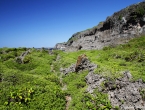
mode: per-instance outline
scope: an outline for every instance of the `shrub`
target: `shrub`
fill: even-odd
[[[23,89],[16,90],[12,92],[10,92],[10,94],[8,98],[8,101],[4,103],[6,104],[4,105],[15,104],[26,104],[32,99],[34,92],[35,91],[31,88],[27,89],[29,88],[21,88]]]
[[[31,60],[32,59],[31,56],[27,55],[27,57],[26,55],[23,61],[24,64],[29,63]]]
[[[144,7],[141,6],[136,9],[136,13],[141,16],[143,16],[145,14],[145,10]]]
[[[122,20],[122,15],[119,15],[118,20]]]

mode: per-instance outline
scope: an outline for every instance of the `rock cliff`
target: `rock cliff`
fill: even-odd
[[[96,26],[90,29],[73,34],[71,38],[65,43],[61,43],[61,45],[57,44],[56,44],[55,48],[60,49],[62,45],[64,47],[62,48],[66,51],[88,50],[95,49],[101,49],[106,46],[114,46],[118,44],[122,44],[127,42],[131,39],[140,35],[141,34],[145,34],[145,2],[139,2],[141,3],[134,4],[123,9],[118,12],[116,12],[111,16],[107,17],[105,21],[101,22]],[[65,46],[65,50],[64,48]]]

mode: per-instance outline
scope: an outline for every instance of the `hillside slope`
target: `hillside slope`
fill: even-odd
[[[144,37],[145,29],[145,2],[140,2],[142,3],[132,5],[120,11],[115,13],[111,16],[107,17],[106,21],[100,23],[91,29],[76,33],[65,43],[60,43],[56,45],[56,48],[61,49],[66,51],[54,50],[47,50],[44,48],[40,49],[30,48],[31,49],[23,48],[0,48],[0,110],[119,110],[130,109],[134,110],[139,109],[145,109],[145,35]]]
[[[66,47],[65,50],[67,51],[86,50],[97,49],[101,49],[105,46],[121,44],[128,42],[131,39],[138,36],[143,33],[144,35],[145,33],[145,2],[140,2],[142,3],[134,4],[123,9],[118,12],[116,12],[111,16],[107,17],[105,21],[101,22],[96,26],[90,29],[88,29],[84,31],[78,32],[72,35],[72,37],[65,43],[60,43],[56,44],[56,48],[60,49],[60,47]]]
[[[122,107],[127,107],[129,106],[133,108],[137,107],[144,108],[145,94],[145,41],[145,36],[141,36],[143,37],[136,38],[132,40],[128,43],[124,45],[120,45],[116,47],[104,47],[103,50],[82,50],[75,52],[64,52],[56,50],[50,53],[45,50],[30,49],[30,51],[25,57],[22,62],[15,60],[24,53],[28,49],[24,48],[1,48],[0,51],[0,101],[0,110],[31,110],[33,109],[38,110],[42,109],[43,110],[65,110],[86,110],[90,109],[91,110],[95,109],[99,110],[122,109]],[[76,72],[72,72],[75,66],[77,59],[81,54],[86,54],[87,62],[82,62],[83,66],[89,68],[85,68],[80,71]],[[96,65],[95,68],[91,69],[92,65]],[[66,75],[66,71],[62,70],[68,70]],[[112,96],[114,93],[115,97]]]

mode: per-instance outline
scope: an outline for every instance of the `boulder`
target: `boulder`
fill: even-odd
[[[89,72],[94,71],[95,68],[97,68],[97,65],[90,62],[88,58],[87,58],[85,54],[78,56],[76,64],[72,64],[70,67],[66,68],[62,69],[64,68],[60,68],[60,72],[66,75],[69,73],[74,72],[79,72],[84,70],[88,70]]]
[[[121,74],[123,75],[122,77],[115,80],[112,80],[108,78],[104,77],[100,76],[102,75],[94,74],[93,72],[89,72],[89,73],[85,78],[88,85],[87,92],[93,94],[94,89],[97,88],[98,88],[99,91],[102,92],[108,93],[109,100],[110,100],[113,107],[117,106],[122,110],[131,109],[133,110],[142,109],[144,110],[145,108],[145,83],[143,83],[141,79],[137,80],[138,81],[131,82],[132,76],[130,72],[129,71],[125,71]],[[102,83],[104,83],[105,88],[103,87],[102,89],[101,84]]]
[[[30,49],[26,51],[21,54],[20,56],[16,57],[16,62],[20,64],[24,63],[24,60],[25,56],[29,54],[30,53]]]
[[[91,93],[93,93],[94,89],[97,88],[100,90],[101,88],[100,84],[101,86],[101,84],[105,79],[99,75],[97,74],[92,73],[94,72],[89,72],[89,73],[85,78],[87,85],[88,83],[88,87],[86,91],[86,92]]]
[[[145,88],[145,83],[144,83],[140,80],[133,82],[130,81],[130,80],[132,77],[131,73],[129,71],[125,71],[122,78],[116,80],[114,84],[116,84],[116,89],[112,90],[109,90],[108,94],[109,94],[110,99],[113,106],[118,106],[122,109],[124,109],[131,108],[131,107],[135,110],[136,108],[138,109],[145,108],[145,105],[143,105],[141,104],[145,101],[144,100],[141,94],[140,95],[140,90],[144,88]]]
[[[72,64],[70,67],[66,68],[62,69],[64,68],[60,68],[60,72],[64,74],[65,75],[67,75],[69,73],[75,72],[75,64]]]

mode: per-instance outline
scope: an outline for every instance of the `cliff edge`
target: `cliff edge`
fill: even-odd
[[[132,38],[140,36],[141,34],[145,34],[145,2],[139,2],[141,3],[134,4],[123,9],[118,12],[116,12],[111,16],[107,17],[105,21],[101,22],[96,26],[90,29],[84,31],[78,32],[72,35],[66,43],[60,43],[56,44],[55,48],[60,49],[62,49],[66,51],[88,50],[97,49],[101,49],[106,46],[114,46],[119,44],[123,44],[127,42]]]

